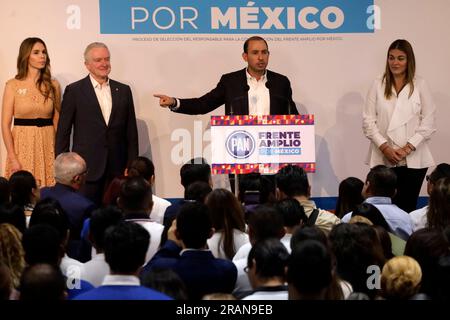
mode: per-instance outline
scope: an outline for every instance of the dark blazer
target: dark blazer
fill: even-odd
[[[215,88],[200,98],[184,99],[180,99],[180,106],[175,112],[187,114],[204,114],[208,113],[224,104],[225,104],[225,114],[230,115],[246,115],[249,113],[248,100],[248,92],[249,88],[247,83],[246,68],[238,71],[223,75]],[[292,99],[292,91],[290,82],[286,76],[267,70],[267,82],[266,86],[269,88],[270,100],[270,114],[275,115],[298,114],[295,103]]]
[[[85,159],[88,168],[87,181],[95,181],[101,178],[105,173],[112,177],[122,174],[128,162],[134,160],[138,155],[138,137],[135,113],[132,95],[130,87],[126,85],[113,80],[109,80],[112,100],[112,109],[108,125],[106,124],[91,81],[88,75],[87,77],[71,84],[66,87],[63,98],[60,117],[56,134],[55,149],[56,155],[69,151],[70,137],[73,125],[73,136],[72,151],[77,153]]]
[[[51,198],[58,201],[68,216],[71,232],[71,237],[79,240],[84,220],[90,216],[91,212],[95,209],[95,205],[87,198],[69,186],[58,183],[56,185],[51,187],[45,187],[40,190],[40,195],[41,199]]]
[[[168,240],[145,267],[142,273],[143,278],[149,271],[157,269],[172,269],[177,273],[185,284],[188,292],[189,299],[194,300],[199,300],[206,294],[219,292],[226,293],[231,293],[234,288],[237,276],[237,270],[235,266],[231,261],[222,259],[215,258],[210,251],[196,250],[189,250],[179,254],[181,250],[174,242]]]

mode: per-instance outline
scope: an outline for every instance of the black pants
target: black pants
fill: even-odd
[[[103,197],[106,190],[113,179],[123,173],[112,173],[112,169],[110,167],[110,159],[108,159],[104,174],[96,181],[86,181],[84,185],[81,188],[80,192],[85,196],[91,200],[98,208],[102,207]]]
[[[407,168],[406,166],[394,167],[393,169],[397,175],[397,192],[392,202],[405,211],[409,213],[414,210],[416,210],[419,193],[428,168],[416,169]]]

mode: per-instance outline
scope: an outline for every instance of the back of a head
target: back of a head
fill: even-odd
[[[145,274],[142,280],[142,285],[153,289],[163,293],[177,300],[188,300],[186,287],[184,283],[177,273],[171,269],[152,269],[152,271]]]
[[[305,240],[296,248],[292,252],[288,263],[287,280],[290,286],[292,285],[300,295],[318,295],[331,284],[332,278],[332,271],[331,254],[323,244],[314,240]]]
[[[322,230],[317,227],[313,226],[304,226],[300,228],[299,228],[293,233],[290,244],[291,244],[291,250],[293,250],[298,247],[301,243],[307,240],[315,240],[320,242],[326,246],[327,247],[329,247],[328,240],[326,235]]]
[[[3,204],[4,204],[10,201],[10,190],[9,181],[4,177],[0,177],[0,205]]]
[[[26,218],[23,207],[15,204],[9,203],[0,204],[0,223],[8,223],[14,225],[20,232],[24,232],[26,228]]]
[[[404,254],[413,258],[419,263],[422,271],[422,276],[421,293],[425,293],[433,299],[436,297],[440,280],[438,271],[438,262],[441,257],[450,255],[449,246],[441,230],[437,229],[424,228],[412,233],[407,242],[405,247]]]
[[[33,211],[33,213],[30,219],[29,226],[34,226],[43,224],[50,225],[58,231],[59,235],[60,243],[61,243],[66,239],[69,228],[69,220],[66,213],[58,201],[51,198],[47,198],[42,200],[37,203]]]
[[[439,257],[447,255],[450,253],[448,244],[445,237],[441,231],[437,229],[431,228],[424,228],[418,230],[411,234],[406,244],[404,254],[408,256],[412,257],[418,261],[422,268],[423,273],[425,273],[424,266],[432,262],[436,261]]]
[[[37,187],[36,181],[34,177],[30,172],[23,170],[19,170],[12,174],[9,180],[10,191],[11,195],[11,202],[20,206],[24,206],[29,204],[32,200],[32,195],[33,189],[36,189]]]
[[[66,185],[70,185],[74,182],[73,179],[76,176],[86,171],[86,163],[84,159],[78,154],[74,152],[67,152],[59,154],[56,158],[54,164],[55,178],[56,182]]]
[[[444,163],[440,163],[440,164],[436,166],[436,167],[433,171],[429,176],[430,181],[433,183],[437,182],[439,179],[444,178],[450,178],[450,164]]]
[[[430,195],[429,200],[429,204],[427,212],[427,223],[428,227],[443,230],[450,225],[450,177],[445,177],[436,181],[433,185]]]
[[[276,238],[270,238],[258,242],[252,246],[248,256],[247,266],[252,267],[254,262],[256,265],[255,275],[263,279],[266,279],[274,277],[279,277],[284,279],[285,275],[285,270],[289,258],[289,254],[285,246]]]
[[[380,211],[373,205],[369,203],[363,203],[359,205],[358,205],[352,213],[352,217],[359,216],[361,216],[367,218],[374,225],[380,226],[384,228],[386,231],[390,231],[391,229],[388,224],[386,220]]]
[[[22,239],[22,243],[25,254],[25,260],[28,265],[31,265],[39,263],[48,263],[56,266],[59,265],[61,256],[59,232],[52,226],[45,224],[38,224],[40,225],[30,226],[24,233]]]
[[[279,170],[275,176],[276,182],[276,187],[288,197],[303,196],[309,197],[309,184],[308,180],[307,175],[303,168],[293,165],[287,165]]]
[[[245,231],[244,213],[241,205],[233,193],[225,189],[214,189],[208,196],[206,200],[206,204],[208,208],[213,226],[217,231],[227,229],[237,229],[243,231]]]
[[[297,200],[291,198],[287,198],[276,203],[275,207],[283,217],[284,226],[292,228],[296,226],[302,225],[306,223],[308,218],[305,213],[304,209]]]
[[[284,236],[284,231],[283,220],[281,216],[277,210],[273,207],[266,205],[261,205],[256,208],[254,212],[250,215],[248,224],[249,228],[250,241],[253,243],[264,240],[265,239],[274,237],[280,239]]]
[[[130,211],[141,211],[145,212],[149,210],[153,204],[152,197],[152,193],[150,183],[141,176],[127,178],[122,184],[120,190],[119,205],[125,212]]]
[[[89,231],[93,240],[95,244],[96,249],[103,251],[104,247],[104,238],[105,232],[109,227],[114,226],[121,222],[123,218],[122,212],[116,207],[110,206],[110,207],[98,209],[94,211],[91,216],[90,225],[90,229]]]
[[[392,169],[387,167],[383,165],[377,165],[370,170],[367,176],[366,181],[370,183],[371,196],[393,197],[395,194],[397,186],[397,177],[395,173]]]
[[[363,189],[364,182],[359,179],[355,177],[348,177],[342,181],[339,185],[338,199],[337,200],[335,213],[338,217],[342,218],[346,214],[354,210],[357,205],[361,204],[364,200],[361,193]]]
[[[3,222],[0,226],[0,262],[5,263],[9,270],[9,274],[11,277],[12,283],[15,287],[18,285],[19,279],[24,267],[25,267],[24,252],[21,242],[22,235],[20,231],[12,225]]]
[[[184,199],[187,200],[198,201],[196,202],[205,203],[206,198],[212,190],[211,186],[207,182],[201,181],[197,181],[192,183],[185,189]]]
[[[205,246],[207,240],[210,236],[212,225],[207,207],[203,204],[194,202],[192,203],[186,203],[182,206],[176,219],[177,232],[180,238],[183,242],[186,248],[199,249]]]
[[[405,300],[410,298],[419,291],[421,279],[422,279],[422,272],[420,266],[416,260],[407,256],[397,256],[387,261],[382,270],[381,279],[381,284],[382,294],[386,299],[399,300]]]
[[[136,273],[139,268],[144,264],[147,251],[150,241],[150,236],[147,230],[140,225],[132,222],[122,222],[117,225],[108,228],[105,233],[104,244],[105,259],[109,266],[112,274],[119,274],[128,275]]]
[[[367,278],[367,266],[374,265],[382,266],[385,260],[382,247],[374,229],[370,225],[358,223],[353,224],[343,223],[333,227],[330,233],[329,238],[332,251],[336,259],[337,265],[337,272],[340,277],[349,282],[350,282],[355,292],[363,292],[372,297],[376,294],[376,290],[370,290],[367,286],[366,282]]]
[[[133,161],[127,169],[128,175],[130,177],[140,176],[144,178],[145,180],[150,181],[150,180],[155,174],[155,168],[153,162],[149,159],[145,157],[139,156]]]
[[[52,301],[63,300],[65,299],[66,285],[65,279],[60,269],[54,265],[44,264],[35,264],[25,269],[22,275],[20,286],[20,300],[29,301]]]
[[[196,158],[192,159],[181,167],[180,171],[181,183],[185,189],[192,183],[196,181],[201,181],[209,183],[211,178],[211,168],[209,164],[207,164],[206,160],[202,158]]]

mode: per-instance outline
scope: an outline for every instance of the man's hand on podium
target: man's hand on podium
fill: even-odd
[[[159,102],[160,106],[163,107],[167,108],[168,107],[172,107],[174,106],[176,102],[174,98],[168,96],[163,94],[154,94],[153,96],[160,99]]]

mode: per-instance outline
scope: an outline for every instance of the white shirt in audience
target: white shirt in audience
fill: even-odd
[[[428,205],[424,207],[413,211],[409,214],[413,222],[413,231],[417,231],[418,230],[426,227],[428,220],[427,222],[427,217]]]
[[[167,207],[171,205],[172,204],[168,201],[162,198],[161,198],[154,195],[152,197],[153,203],[153,207],[151,212],[150,215],[151,220],[158,223],[163,224],[164,214]]]
[[[220,232],[215,232],[211,238],[207,240],[208,246],[214,256],[214,257],[224,259],[230,259],[226,255],[223,248],[223,233],[219,231]],[[234,229],[234,247],[236,252],[245,244],[249,243],[249,239],[248,234],[239,230]]]
[[[91,260],[83,264],[81,271],[81,279],[86,281],[90,283],[94,286],[97,287],[101,285],[106,275],[110,274],[110,269],[108,264],[106,262],[104,253],[100,253],[95,255]]]

